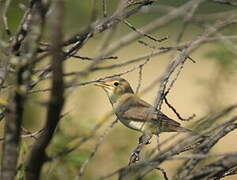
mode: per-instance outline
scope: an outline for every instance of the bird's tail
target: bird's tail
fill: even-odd
[[[179,126],[180,127],[175,127],[176,130],[174,131],[178,132],[182,132],[191,133],[191,134],[200,136],[201,139],[200,142],[203,140],[204,140],[210,136],[202,135],[201,135],[197,132],[183,127]]]
[[[182,127],[181,124],[171,119],[168,119],[168,118],[159,122],[162,122],[159,124],[161,128],[162,129],[166,132],[187,132],[192,133],[193,131],[189,129]]]
[[[175,127],[175,131],[178,132],[187,132],[192,133],[193,131],[189,129],[179,126],[177,127]]]

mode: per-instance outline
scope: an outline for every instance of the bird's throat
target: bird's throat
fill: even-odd
[[[130,104],[132,96],[133,96],[133,94],[127,93],[122,95],[116,97],[116,96],[110,98],[111,103],[115,111],[119,111],[123,109],[123,106],[128,106],[126,105]]]

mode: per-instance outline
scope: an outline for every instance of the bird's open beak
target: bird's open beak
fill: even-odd
[[[111,88],[112,86],[103,82],[99,83],[96,83],[93,85],[98,86],[104,88]]]

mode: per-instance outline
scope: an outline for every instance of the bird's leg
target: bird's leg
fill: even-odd
[[[140,137],[139,138],[139,143],[138,145],[132,153],[129,160],[129,165],[133,164],[131,163],[136,163],[136,161],[139,161],[139,155],[141,151],[144,146],[144,145],[149,144],[149,140],[151,139],[152,135],[145,133]]]
[[[161,151],[160,146],[160,142],[159,135],[161,131],[161,129],[160,128],[162,124],[161,125],[161,120],[160,122],[160,126],[159,125],[157,129],[157,135],[156,133],[157,137],[157,149],[159,153]]]
[[[148,138],[148,135],[143,135],[139,137],[139,144],[147,144],[145,145],[150,144],[150,141],[148,141],[152,138],[149,136]],[[149,140],[146,139],[150,138],[149,139]]]
[[[157,134],[157,148],[159,153],[161,151],[160,147],[160,143],[159,134]]]

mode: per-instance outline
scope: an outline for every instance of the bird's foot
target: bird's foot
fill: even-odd
[[[129,160],[129,165],[131,165],[133,163],[137,163],[135,162],[139,161],[139,152],[134,151],[133,153],[132,151],[132,153]]]
[[[151,144],[151,141],[147,141],[146,144],[146,145]]]
[[[146,136],[142,135],[143,136],[139,137],[139,144],[143,144],[147,145],[151,143],[150,139],[149,141],[150,137],[148,139]]]

